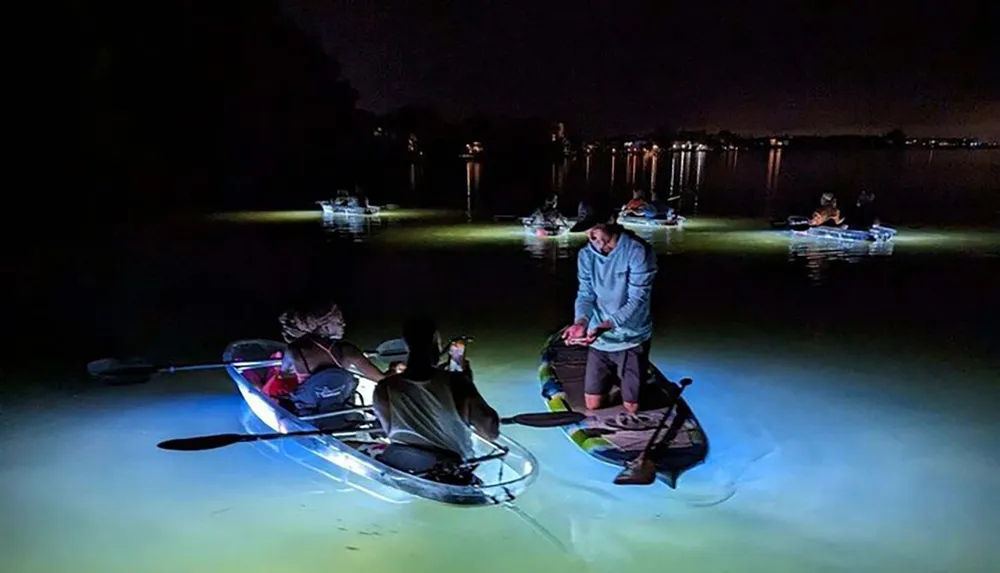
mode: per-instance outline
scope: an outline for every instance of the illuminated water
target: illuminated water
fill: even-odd
[[[64,263],[39,288],[64,288],[58,277],[74,277],[62,298],[19,329],[25,353],[5,366],[0,406],[0,571],[39,573],[345,571],[357,565],[388,572],[479,571],[607,571],[651,565],[706,572],[890,571],[959,573],[1000,570],[995,534],[1000,527],[1000,388],[996,293],[1000,291],[1000,236],[994,228],[904,227],[889,251],[809,241],[769,229],[766,219],[701,214],[684,229],[650,235],[662,267],[653,300],[657,329],[652,356],[669,377],[694,377],[686,396],[709,434],[709,462],[684,475],[676,491],[661,485],[627,488],[610,485],[616,471],[581,454],[558,430],[509,429],[541,461],[541,476],[517,504],[555,539],[503,508],[462,510],[423,503],[391,505],[351,490],[263,443],[198,453],[160,452],[154,445],[165,438],[244,430],[247,414],[224,372],[185,375],[128,388],[93,388],[80,374],[87,359],[141,354],[158,361],[216,360],[228,340],[275,335],[275,314],[307,288],[334,296],[346,309],[350,337],[367,347],[397,335],[401,316],[418,307],[436,311],[447,333],[476,335],[470,354],[483,395],[503,414],[540,410],[535,367],[543,337],[570,319],[578,238],[539,239],[525,235],[515,224],[468,221],[459,204],[454,212],[405,211],[323,232],[316,212],[227,215],[216,221],[133,227],[97,258],[83,242],[59,244]],[[50,347],[31,332],[60,332]]]

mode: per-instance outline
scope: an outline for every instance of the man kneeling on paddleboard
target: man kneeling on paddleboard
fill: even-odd
[[[499,435],[499,416],[479,393],[467,371],[443,370],[437,366],[443,349],[436,322],[428,317],[418,317],[405,322],[403,336],[409,352],[405,370],[382,379],[376,387],[373,398],[374,411],[391,444],[379,457],[380,461],[398,469],[420,473],[446,462],[461,462],[475,457],[472,435],[473,428],[486,439],[495,440]]]
[[[610,221],[612,213],[604,201],[597,201],[570,232],[587,232],[589,242],[578,253],[578,291],[575,303],[575,320],[561,335],[567,344],[577,344],[589,346],[585,376],[585,406],[592,411],[601,408],[615,379],[620,383],[623,406],[632,415],[639,411],[639,389],[647,374],[652,326],[650,299],[657,268],[656,256],[649,244]]]

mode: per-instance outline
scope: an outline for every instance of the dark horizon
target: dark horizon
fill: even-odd
[[[377,7],[317,0],[284,0],[287,14],[342,64],[345,78],[359,91],[359,107],[381,115],[407,105],[427,106],[453,121],[476,114],[522,117],[539,116],[564,121],[569,129],[593,137],[646,132],[661,127],[756,134],[823,135],[843,133],[878,135],[897,128],[915,137],[975,137],[995,141],[1000,137],[1000,65],[984,24],[997,19],[997,7],[979,2],[934,3],[900,10],[850,2],[826,9],[790,4],[780,6],[738,5],[703,9],[686,4],[627,10],[620,5],[587,5],[557,1],[545,3],[464,3],[448,9],[422,3],[382,1]]]

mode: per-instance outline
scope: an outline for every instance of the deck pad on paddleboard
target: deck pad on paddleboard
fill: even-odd
[[[669,381],[651,363],[648,376],[640,392],[641,411],[636,417],[625,416],[617,386],[613,389],[606,407],[596,411],[581,424],[564,428],[575,444],[590,455],[607,463],[621,465],[636,458],[646,446],[679,389],[677,385]],[[707,439],[698,421],[686,402],[682,398],[669,417],[651,453],[661,479],[671,485],[682,472],[704,461],[708,451]],[[557,339],[550,341],[543,351],[539,374],[542,391],[550,411],[570,410],[587,412],[584,400],[584,380],[588,348],[577,346],[567,346]]]

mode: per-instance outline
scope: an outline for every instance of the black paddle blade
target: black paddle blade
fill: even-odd
[[[500,419],[502,424],[515,424],[539,428],[557,427],[580,423],[588,417],[580,412],[566,411],[564,412],[532,413],[520,414],[507,418]]]
[[[176,451],[200,451],[221,448],[245,441],[245,436],[240,434],[219,434],[215,435],[188,438],[174,439],[161,442],[156,446],[161,449]]]
[[[139,359],[131,359],[124,361],[112,358],[106,358],[89,362],[87,368],[89,374],[97,379],[109,384],[121,385],[142,383],[148,381],[151,376],[157,372],[157,367]]]
[[[627,465],[625,469],[616,476],[613,483],[616,485],[651,485],[656,479],[657,471],[654,463],[648,460],[644,457],[642,457]]]

